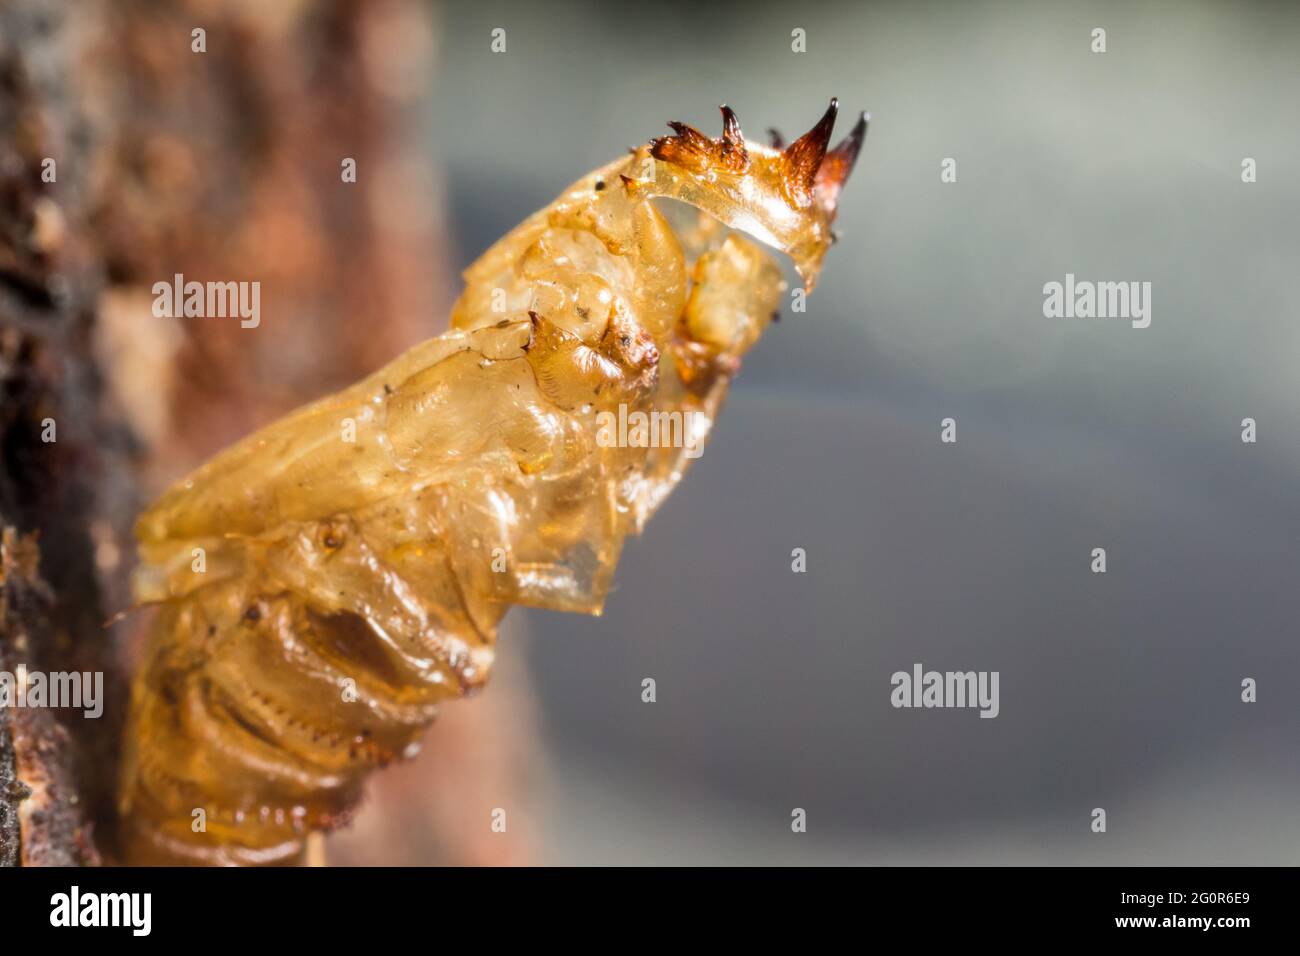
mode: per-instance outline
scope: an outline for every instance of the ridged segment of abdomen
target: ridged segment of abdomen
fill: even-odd
[[[434,613],[367,544],[361,525],[342,517],[296,528],[267,545],[247,549],[245,575],[203,586],[163,606],[152,626],[147,657],[134,685],[126,768],[120,791],[129,860],[140,863],[260,864],[295,861],[308,831],[332,829],[347,821],[360,800],[368,773],[413,752],[440,702],[466,694],[485,680],[492,647],[463,615],[450,614],[471,632],[459,637],[439,628],[449,615]]]

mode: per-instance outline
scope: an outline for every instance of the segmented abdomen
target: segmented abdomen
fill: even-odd
[[[690,413],[697,441],[707,433],[738,360],[779,303],[781,275],[767,256],[745,240],[711,233],[680,244],[661,215],[620,176],[645,155],[596,171],[497,245],[471,269],[449,333],[416,347],[362,383],[302,409],[224,452],[166,494],[138,524],[142,561],[135,585],[139,602],[159,605],[133,696],[120,798],[129,857],[137,862],[260,863],[293,861],[309,831],[337,827],[354,811],[369,771],[412,752],[439,703],[472,692],[488,678],[497,623],[512,603],[594,613],[602,604],[625,536],[638,530],[680,477],[688,461],[681,446],[612,447],[597,440],[597,415],[616,410]]]
[[[135,858],[219,863],[263,863],[296,859],[306,831],[335,828],[349,817],[369,771],[412,752],[440,701],[467,694],[485,681],[492,658],[492,631],[477,629],[463,611],[432,514],[444,504],[442,496],[428,490],[412,503],[385,505],[377,513],[286,525],[272,541],[246,544],[242,573],[164,604],[155,625],[147,660],[134,689],[127,790]],[[427,527],[425,536],[394,527],[393,520],[416,514]]]

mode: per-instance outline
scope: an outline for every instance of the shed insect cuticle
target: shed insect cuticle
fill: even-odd
[[[840,194],[866,134],[865,114],[838,147],[827,148],[838,105],[834,100],[813,129],[789,145],[747,142],[734,111],[724,105],[722,135],[715,140],[684,124],[582,179],[491,247],[468,270],[446,334],[417,345],[356,385],[305,406],[213,458],[162,496],[136,523],[141,559],[134,581],[137,602],[160,607],[133,690],[119,798],[129,861],[255,864],[290,861],[302,852],[305,833],[342,826],[355,813],[367,775],[396,756],[410,756],[441,702],[477,694],[488,677],[499,619],[515,604],[598,615],[609,592],[623,540],[642,529],[692,460],[683,444],[601,444],[599,416],[653,411],[699,422],[697,442],[705,442],[743,357],[777,314],[786,283],[764,244],[788,254],[810,292],[829,246]],[[673,228],[654,201],[685,203],[719,228]],[[258,808],[213,815],[203,833],[191,830],[191,809],[198,806]],[[338,442],[338,421],[363,423],[376,441]],[[220,575],[190,573],[190,549],[200,542]],[[484,542],[499,543],[508,557],[504,570],[494,569]],[[534,303],[534,309],[501,315],[496,302]],[[609,312],[593,323],[593,301]]]

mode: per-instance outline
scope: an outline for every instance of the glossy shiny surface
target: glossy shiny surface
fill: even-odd
[[[468,269],[449,333],[415,347],[359,384],[301,409],[226,450],[165,494],[139,521],[138,602],[159,605],[144,666],[136,679],[120,798],[129,857],[137,862],[266,863],[296,860],[307,831],[337,827],[355,810],[369,771],[412,752],[439,703],[481,688],[490,671],[497,623],[512,604],[598,614],[627,534],[639,531],[681,477],[691,457],[683,442],[601,441],[601,421],[641,412],[683,416],[698,443],[706,439],[739,364],[779,307],[784,286],[776,263],[755,244],[718,224],[745,230],[792,255],[810,286],[829,241],[835,199],[810,163],[806,136],[783,153],[742,140],[734,114],[724,111],[725,135],[716,142],[684,127],[692,149],[676,149],[661,139],[585,177],[498,242]],[[680,199],[702,210],[699,223],[677,235],[651,200]],[[830,131],[824,118],[811,134],[819,163]],[[813,192],[791,191],[792,175]]]

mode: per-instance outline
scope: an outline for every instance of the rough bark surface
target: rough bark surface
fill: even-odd
[[[0,807],[1,861],[31,864],[94,863],[87,822],[110,814],[122,685],[104,622],[98,538],[111,535],[112,516],[129,521],[131,490],[129,433],[101,406],[102,380],[93,352],[93,324],[104,272],[86,223],[91,140],[71,63],[81,42],[65,11],[55,4],[16,2],[0,7],[0,550],[0,611],[0,668],[11,674],[33,671],[103,671],[110,701],[101,720],[86,720],[81,712],[6,707],[0,721]]]

